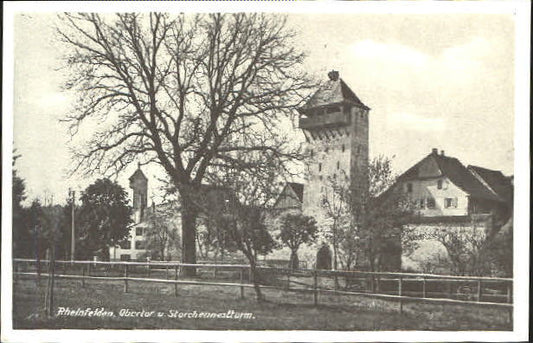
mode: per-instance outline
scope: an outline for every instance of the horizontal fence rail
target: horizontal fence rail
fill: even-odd
[[[512,290],[513,278],[497,278],[478,276],[460,276],[412,273],[297,269],[258,266],[256,274],[260,279],[255,281],[261,289],[276,289],[286,291],[313,294],[314,305],[318,305],[319,294],[350,295],[397,301],[402,312],[404,302],[419,302],[431,304],[455,304],[507,309],[512,320],[513,301]],[[240,288],[240,296],[244,299],[244,289],[255,287],[252,273],[249,264],[221,264],[211,263],[193,264],[170,261],[133,262],[127,261],[69,261],[55,260],[54,278],[81,280],[83,287],[88,280],[118,281],[124,282],[124,292],[129,292],[129,282],[138,282],[168,284],[174,285],[174,292],[177,297],[179,285],[232,287]],[[35,276],[37,281],[42,277],[49,277],[50,260],[14,259],[14,282],[21,276]],[[198,270],[213,269],[213,274],[203,274],[208,280],[181,277],[182,267],[192,267]],[[340,285],[340,280],[344,280],[344,289]]]

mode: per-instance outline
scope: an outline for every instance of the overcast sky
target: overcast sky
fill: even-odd
[[[447,155],[459,158],[465,165],[472,164],[502,171],[506,174],[513,174],[514,84],[514,24],[510,15],[480,14],[415,15],[401,14],[315,14],[293,15],[289,19],[289,25],[299,31],[301,48],[308,52],[307,69],[325,76],[328,71],[334,68],[364,103],[370,107],[370,157],[380,154],[392,157],[396,172],[401,173],[429,153],[432,147],[444,150]],[[55,202],[63,202],[69,187],[81,189],[93,180],[83,180],[78,177],[67,179],[65,173],[70,161],[66,127],[57,121],[69,111],[71,99],[59,90],[64,78],[59,70],[61,52],[54,40],[53,29],[56,15],[32,13],[17,15],[15,23],[14,145],[21,157],[16,165],[19,175],[25,179],[29,198],[42,197],[45,193],[54,194]],[[127,188],[126,180],[137,166],[130,166],[118,180]],[[153,179],[155,170],[149,169],[146,176]]]

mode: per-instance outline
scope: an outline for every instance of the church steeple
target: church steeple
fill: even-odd
[[[133,191],[133,201],[134,219],[135,223],[139,223],[143,221],[146,210],[147,204],[147,186],[148,180],[142,171],[139,163],[136,171],[132,175],[129,179],[130,183],[130,187]]]

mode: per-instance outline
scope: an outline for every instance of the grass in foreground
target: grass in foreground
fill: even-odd
[[[506,310],[488,309],[458,305],[432,305],[413,303],[404,304],[402,315],[396,302],[352,296],[319,295],[319,306],[314,307],[312,294],[301,294],[276,290],[264,291],[268,302],[256,303],[253,290],[246,289],[246,299],[240,299],[240,288],[196,286],[179,286],[179,295],[174,297],[174,286],[130,282],[130,293],[123,293],[122,282],[89,281],[83,289],[79,281],[59,280],[55,289],[55,301],[54,312],[58,313],[60,307],[72,309],[101,308],[114,313],[114,317],[83,317],[59,316],[49,319],[44,316],[43,309],[46,280],[41,281],[41,286],[37,287],[34,280],[19,280],[14,288],[13,310],[13,329],[144,329],[253,330],[355,330],[512,330]],[[232,310],[236,313],[252,314],[239,319],[215,318],[198,318],[200,313],[226,313]],[[151,317],[144,318],[119,316],[122,309],[133,311],[155,312]],[[197,318],[176,318],[171,316],[177,312],[196,313]],[[161,312],[165,315],[159,318],[156,312]]]

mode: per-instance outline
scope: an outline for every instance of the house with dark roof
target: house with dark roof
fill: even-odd
[[[303,197],[304,185],[299,183],[295,183],[289,182],[284,187],[280,193],[273,206],[274,209],[297,209],[301,210],[302,208]]]
[[[414,215],[409,223],[407,232],[417,238],[409,243],[415,249],[403,247],[402,269],[406,270],[435,273],[455,273],[449,254],[442,241],[448,234],[464,242],[480,242],[489,235],[496,235],[500,227],[512,220],[513,198],[513,189],[512,178],[505,176],[499,171],[471,165],[466,166],[456,158],[445,155],[443,150],[439,154],[437,149],[432,149],[431,153],[399,176],[397,182],[388,191],[400,190],[411,203]]]
[[[500,217],[511,216],[513,188],[509,178],[505,177],[501,172],[475,166],[464,166],[457,158],[446,156],[442,150],[439,154],[437,149],[433,149],[431,153],[399,176],[396,187],[402,187],[412,204],[414,209],[422,218],[433,218],[436,222],[443,217],[466,217],[476,214],[493,214]]]

